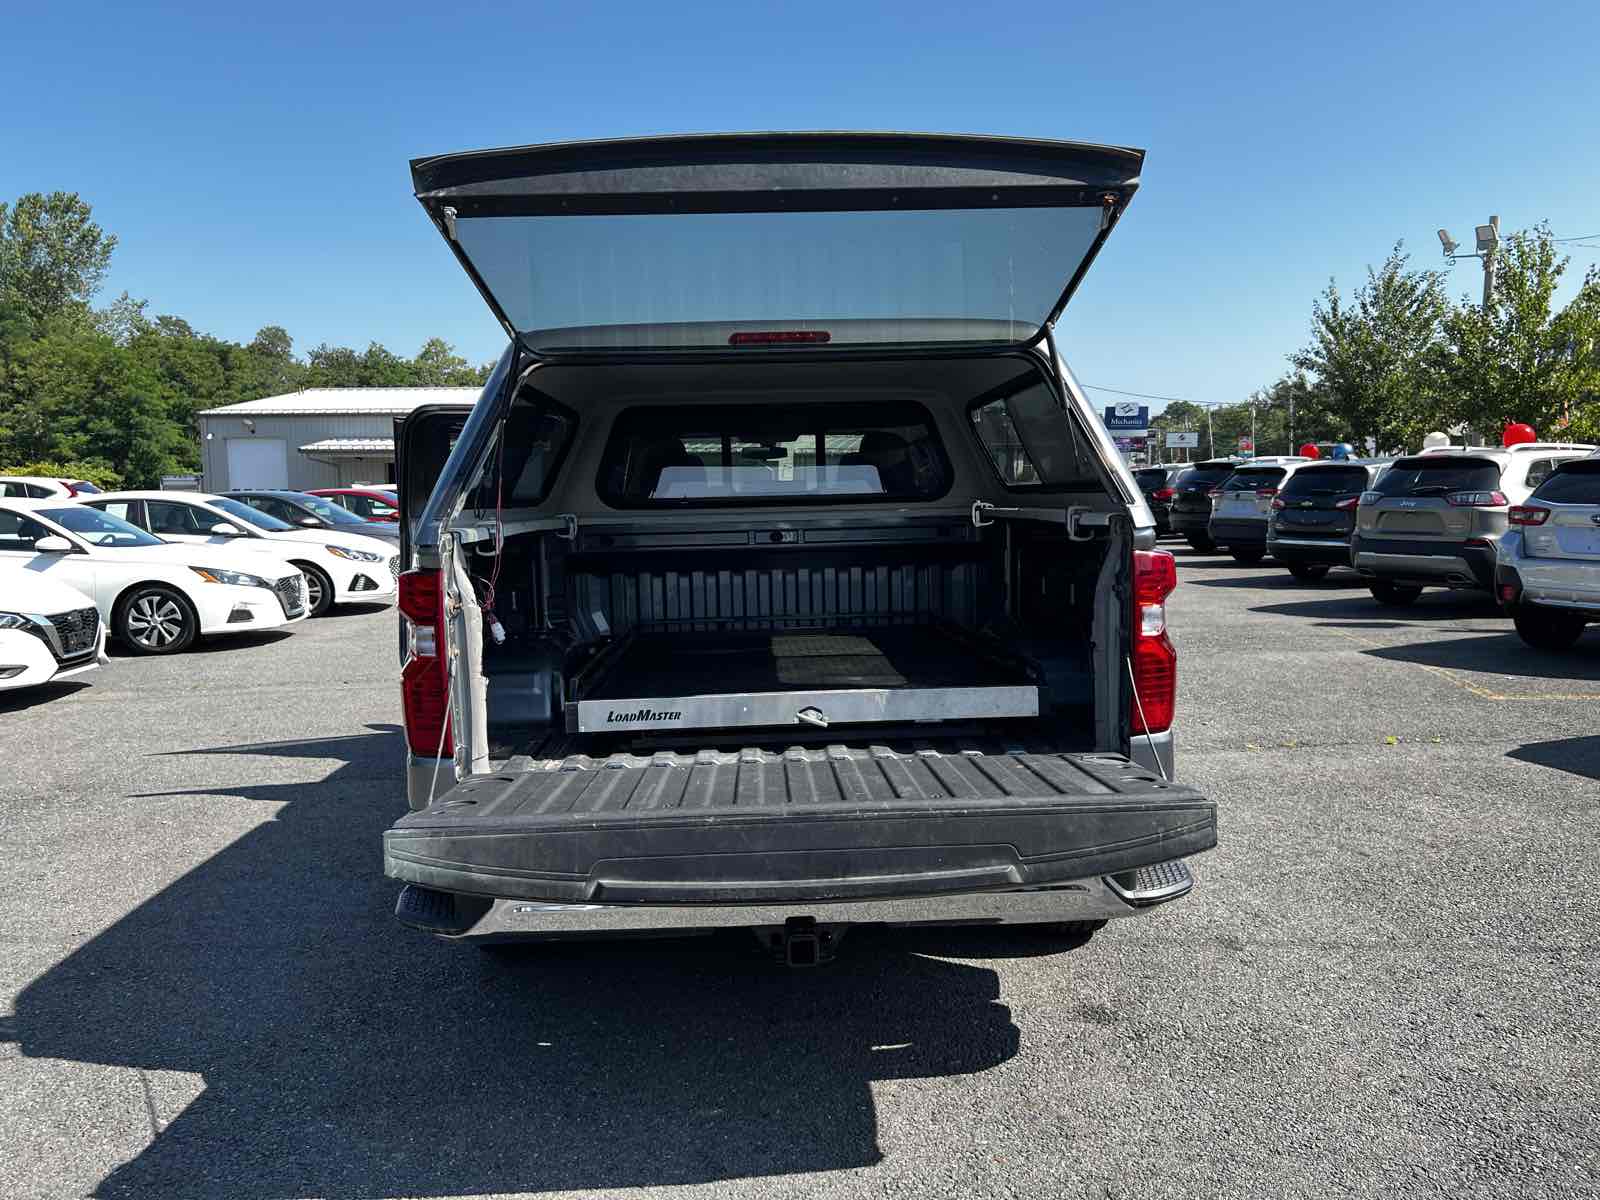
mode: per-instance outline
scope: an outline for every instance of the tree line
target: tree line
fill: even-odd
[[[1363,452],[1390,454],[1418,450],[1426,433],[1440,431],[1474,444],[1497,444],[1506,424],[1530,423],[1542,439],[1600,442],[1600,267],[1589,267],[1570,301],[1558,306],[1555,295],[1570,263],[1546,225],[1507,236],[1497,253],[1495,286],[1486,306],[1473,299],[1450,300],[1443,271],[1414,267],[1400,244],[1347,296],[1333,280],[1313,304],[1308,344],[1289,356],[1290,371],[1242,402],[1211,408],[1185,401],[1172,402],[1152,424],[1153,435],[1173,430],[1199,430],[1201,452],[1207,457],[1232,453],[1254,424],[1256,454],[1291,454],[1304,442],[1348,442]]]
[[[282,326],[266,325],[246,344],[200,332],[180,316],[150,314],[148,302],[123,293],[103,306],[95,306],[118,239],[94,222],[91,207],[75,193],[28,194],[0,206],[0,473],[86,478],[102,485],[156,486],[162,475],[199,469],[195,413],[203,409],[318,386],[473,386],[484,382],[490,366],[470,364],[441,339],[431,338],[409,359],[373,341],[364,351],[321,343],[300,357]]]
[[[480,386],[490,366],[470,364],[435,337],[408,359],[373,341],[365,350],[321,344],[299,357],[285,329],[269,324],[245,344],[205,334],[177,315],[150,315],[147,302],[124,294],[95,306],[118,239],[94,222],[91,207],[75,193],[55,192],[0,203],[0,472],[82,477],[101,483],[154,486],[163,474],[195,470],[199,461],[195,414],[202,409],[315,386]],[[1569,264],[1547,226],[1507,236],[1498,253],[1496,285],[1488,305],[1448,299],[1444,272],[1414,267],[1400,245],[1348,295],[1332,280],[1312,306],[1309,338],[1280,379],[1239,402],[1210,407],[1174,400],[1151,424],[1159,448],[1167,431],[1199,430],[1202,455],[1226,455],[1254,429],[1256,454],[1291,453],[1303,442],[1345,442],[1384,454],[1416,449],[1433,429],[1493,442],[1509,421],[1528,422],[1546,439],[1600,440],[1600,266],[1587,270],[1573,299],[1558,307],[1555,294]]]

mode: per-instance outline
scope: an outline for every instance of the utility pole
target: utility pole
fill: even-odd
[[[1496,270],[1496,254],[1499,241],[1499,215],[1491,215],[1490,226],[1493,231],[1493,236],[1485,247],[1481,245],[1484,277],[1482,306],[1484,313],[1489,310],[1493,293]]]

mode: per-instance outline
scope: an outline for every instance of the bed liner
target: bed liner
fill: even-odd
[[[760,749],[542,760],[528,769],[469,777],[422,811],[407,815],[385,834],[385,871],[392,877],[444,891],[562,903],[653,904],[735,903],[915,896],[1024,888],[1136,869],[1203,851],[1216,845],[1215,804],[1193,789],[1163,780],[1119,755],[972,750],[946,753],[929,745],[834,746],[776,751]]]

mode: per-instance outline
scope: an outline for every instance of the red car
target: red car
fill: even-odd
[[[328,498],[366,520],[374,522],[395,523],[399,520],[397,495],[391,490],[378,487],[350,487],[345,488],[310,489],[309,494]]]

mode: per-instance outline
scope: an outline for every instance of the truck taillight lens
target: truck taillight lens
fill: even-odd
[[[1177,653],[1167,633],[1164,602],[1177,585],[1176,562],[1170,551],[1138,550],[1134,552],[1133,574],[1134,590],[1133,629],[1131,659],[1137,699],[1132,711],[1133,733],[1160,733],[1170,728],[1174,717],[1177,675]]]
[[[1543,507],[1518,505],[1510,508],[1508,512],[1508,520],[1510,524],[1522,526],[1536,526],[1544,524],[1548,519],[1552,510]]]
[[[398,606],[406,625],[407,658],[401,673],[403,714],[408,745],[418,757],[453,756],[454,749],[449,727],[448,676],[444,657],[444,601],[441,574],[438,570],[408,570],[398,577]]]

